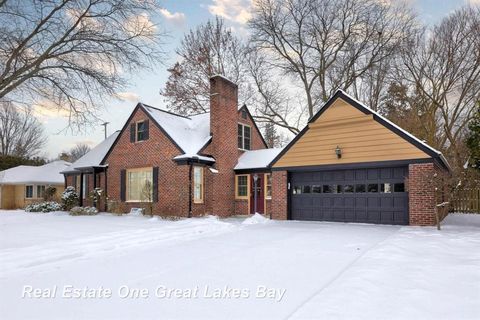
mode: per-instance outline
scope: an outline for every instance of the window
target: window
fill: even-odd
[[[344,193],[353,193],[354,191],[354,186],[352,185],[344,185],[343,190]]]
[[[405,187],[404,183],[395,183],[394,186],[394,192],[405,192]]]
[[[146,121],[136,122],[136,141],[142,141],[146,140]]]
[[[311,193],[311,186],[309,185],[306,185],[302,186],[302,193]]]
[[[312,188],[312,193],[321,193],[322,191],[322,187],[319,185],[313,185]]]
[[[366,186],[363,184],[357,184],[355,187],[355,192],[358,193],[362,193],[366,192]]]
[[[378,191],[378,184],[368,184],[368,188],[367,186],[368,192],[373,193],[379,192]]]
[[[272,187],[271,174],[265,174],[265,194],[267,199],[271,199],[272,195]]]
[[[37,193],[36,198],[43,198],[45,193],[45,187],[46,189],[45,185],[37,185]]]
[[[294,186],[293,190],[293,194],[301,194],[302,192],[302,187],[300,186]]]
[[[327,185],[323,185],[323,193],[333,193],[333,186]]]
[[[236,178],[236,197],[239,198],[247,198],[248,196],[248,175],[237,175]]]
[[[127,201],[148,202],[152,202],[153,198],[153,172],[152,168],[141,168],[137,169],[133,169],[127,170],[126,189]]]
[[[33,190],[34,190],[32,185],[26,185],[25,188],[25,198],[33,198]]]
[[[389,183],[382,183],[381,186],[380,191],[381,189],[381,193],[391,193],[392,191],[391,184]]]
[[[194,182],[194,203],[203,203],[204,201],[204,168],[199,166],[194,166],[193,168]]]
[[[247,119],[247,112],[244,108],[241,113],[241,117],[244,119]]]
[[[249,126],[242,124],[238,123],[238,148],[244,150],[250,150],[251,133],[251,129]]]

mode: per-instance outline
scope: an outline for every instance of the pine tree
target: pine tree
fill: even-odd
[[[467,137],[466,143],[468,148],[470,152],[470,164],[478,170],[480,170],[480,102],[479,102],[476,109],[475,114],[468,127],[469,129],[469,133]]]

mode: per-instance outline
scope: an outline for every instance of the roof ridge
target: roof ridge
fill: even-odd
[[[191,120],[192,119],[188,116],[181,115],[170,111],[161,109],[156,107],[151,106],[144,103],[140,102],[141,105],[145,107],[151,108],[156,110],[159,111],[172,115],[187,119]]]

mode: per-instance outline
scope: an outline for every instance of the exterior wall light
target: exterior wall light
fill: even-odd
[[[337,159],[340,159],[342,156],[342,151],[340,147],[338,145],[335,150],[335,153],[337,157]]]

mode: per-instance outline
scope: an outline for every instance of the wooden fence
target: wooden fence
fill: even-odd
[[[451,200],[450,212],[473,213],[480,213],[480,189],[466,189],[468,190],[463,190],[457,193],[452,202]]]

